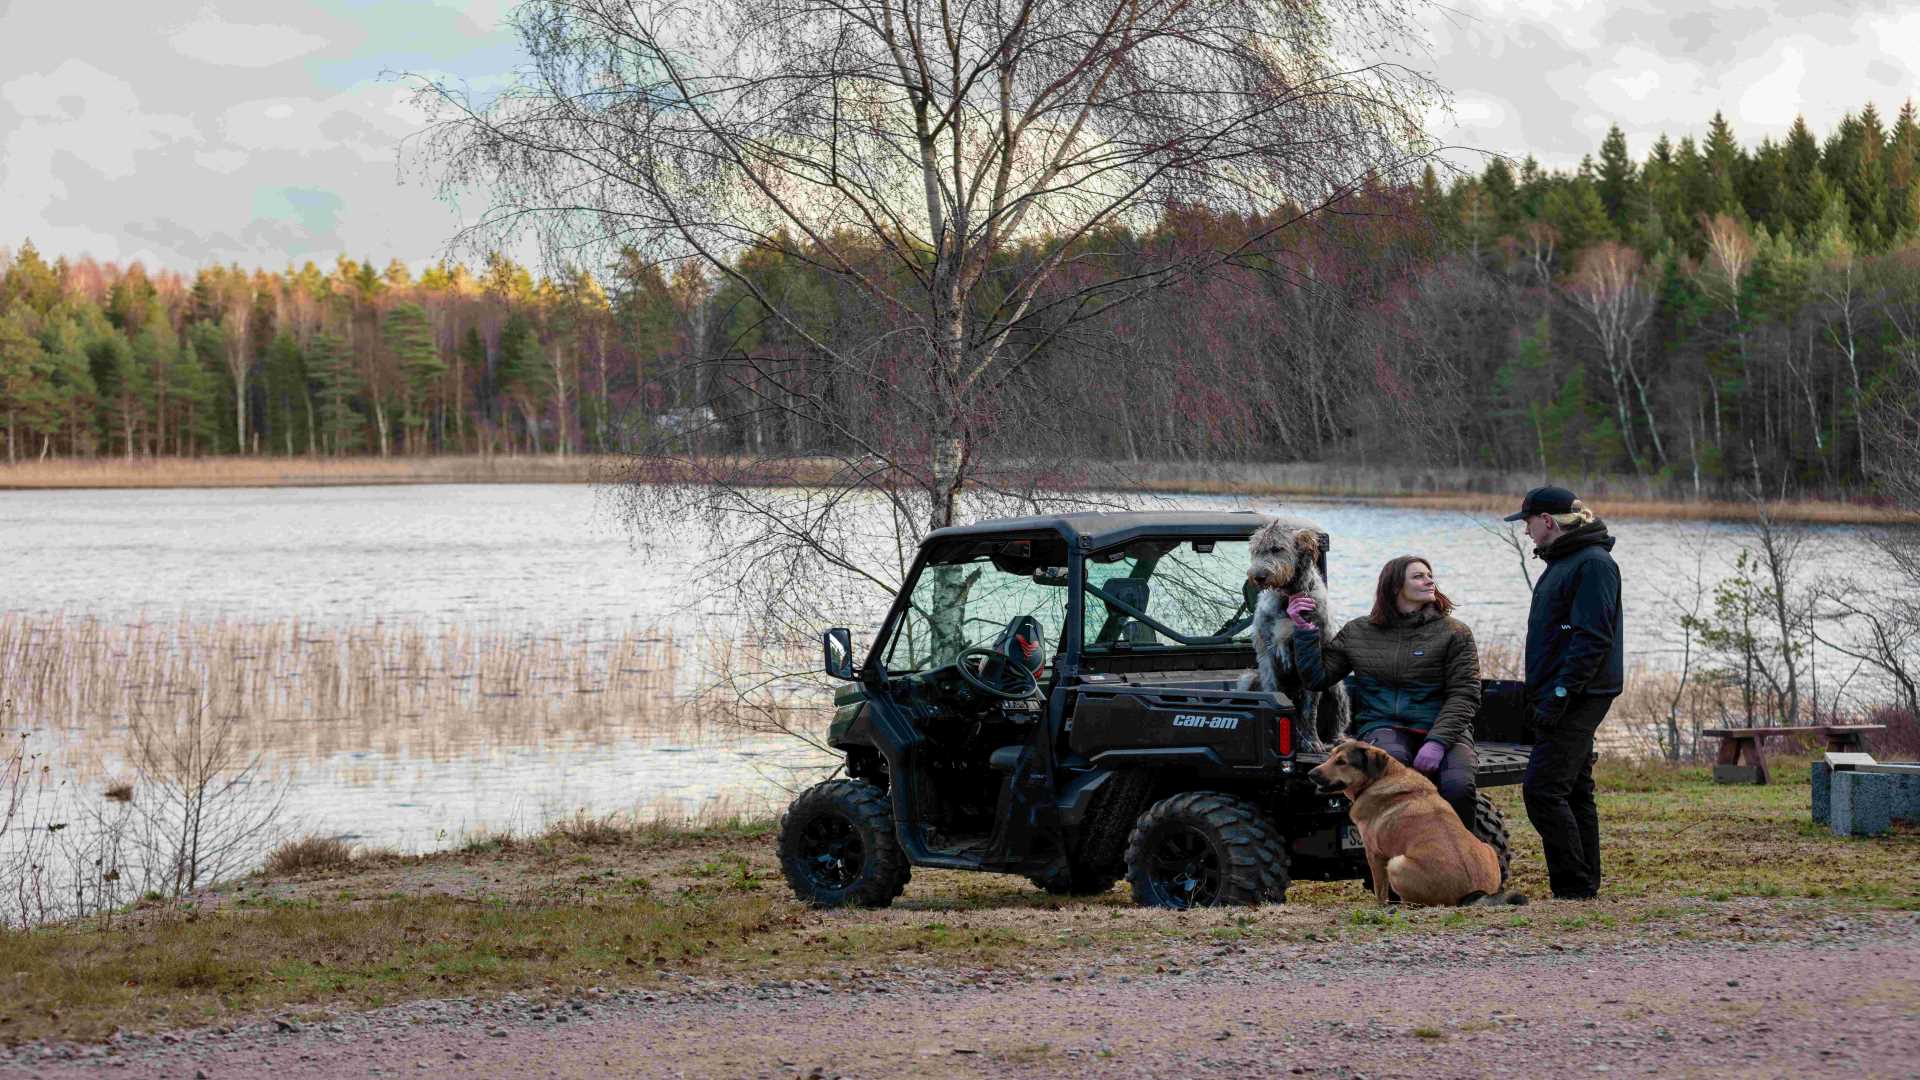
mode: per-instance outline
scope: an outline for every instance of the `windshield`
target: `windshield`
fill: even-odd
[[[1084,620],[1085,648],[1090,652],[1146,648],[1178,648],[1184,643],[1168,637],[1134,612],[1143,613],[1152,620],[1186,638],[1226,637],[1234,641],[1250,641],[1250,615],[1255,594],[1248,583],[1249,542],[1245,540],[1142,541],[1088,556]]]
[[[1068,595],[1065,544],[1060,542],[1014,540],[975,544],[943,555],[924,567],[908,598],[908,607],[883,660],[890,673],[930,670],[951,663],[960,652],[971,647],[1004,647],[1003,636],[1016,620],[1028,617],[1038,621],[1042,663],[1050,663],[1064,629]]]

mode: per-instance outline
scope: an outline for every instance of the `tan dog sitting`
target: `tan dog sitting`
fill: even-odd
[[[1351,801],[1350,816],[1363,841],[1377,899],[1388,904],[1390,890],[1410,905],[1523,904],[1526,897],[1500,892],[1500,860],[1492,847],[1470,834],[1430,780],[1375,746],[1350,739],[1333,748],[1326,761],[1308,774],[1321,791],[1342,791]]]

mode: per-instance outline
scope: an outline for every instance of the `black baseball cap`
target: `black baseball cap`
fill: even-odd
[[[1570,490],[1555,486],[1542,486],[1531,489],[1526,493],[1519,511],[1504,518],[1507,522],[1520,521],[1537,514],[1563,514],[1572,512],[1577,498]]]

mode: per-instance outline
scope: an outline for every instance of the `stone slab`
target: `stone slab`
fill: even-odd
[[[1831,788],[1832,767],[1825,762],[1814,762],[1811,767],[1811,809],[1812,821],[1817,824],[1828,824],[1830,820]]]
[[[1895,820],[1913,823],[1920,823],[1920,772],[1904,773],[1888,774],[1894,783],[1891,814]]]
[[[1829,828],[1836,836],[1874,836],[1890,833],[1896,784],[1895,778],[1886,774],[1841,770],[1832,773],[1830,784],[1830,813]]]

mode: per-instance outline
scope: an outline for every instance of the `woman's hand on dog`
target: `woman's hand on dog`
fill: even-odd
[[[1303,594],[1292,598],[1287,605],[1286,612],[1293,624],[1300,629],[1313,629],[1314,625],[1309,618],[1317,609],[1317,602],[1310,596]]]

